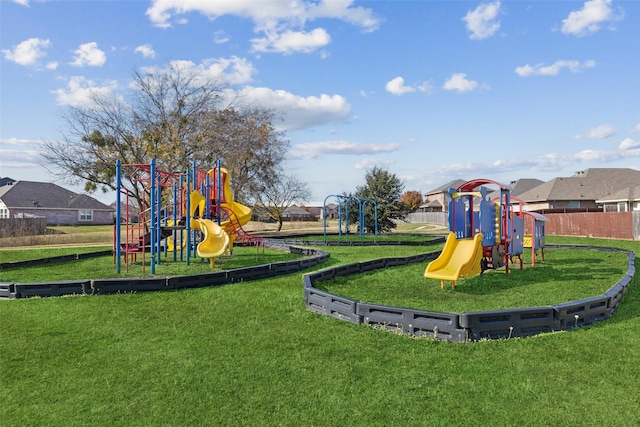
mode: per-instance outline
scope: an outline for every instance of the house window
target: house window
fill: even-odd
[[[580,208],[580,201],[569,201],[568,204],[568,208]]]
[[[626,202],[618,202],[617,205],[617,211],[620,212],[626,212]]]
[[[0,219],[4,219],[9,218],[9,212],[7,208],[0,208]]]
[[[79,221],[93,221],[93,212],[92,210],[88,210],[84,209],[86,210],[79,210]]]
[[[633,210],[636,211],[640,211],[640,202],[634,202],[633,205]]]

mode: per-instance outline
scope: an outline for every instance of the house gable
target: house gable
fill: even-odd
[[[10,217],[23,216],[36,216],[47,217],[47,224],[75,224],[79,223],[92,224],[109,224],[113,222],[113,213],[114,209],[89,196],[75,193],[52,183],[44,183],[28,181],[16,181],[0,188],[0,198]]]
[[[640,185],[629,187],[606,196],[595,202],[602,204],[605,212],[618,212],[635,210],[636,211],[640,211]]]

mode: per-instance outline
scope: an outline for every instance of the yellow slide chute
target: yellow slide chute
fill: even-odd
[[[435,260],[428,264],[424,274],[425,278],[440,279],[442,289],[446,280],[453,282],[452,287],[456,287],[456,281],[460,278],[464,278],[474,276],[481,273],[481,262],[483,254],[482,237],[482,233],[476,234],[473,238],[461,239],[457,239],[454,233],[450,233],[447,238],[443,249],[440,255]]]
[[[212,266],[215,258],[223,255],[227,250],[232,248],[237,236],[237,230],[250,221],[251,217],[251,208],[234,201],[232,192],[230,188],[229,175],[227,169],[221,168],[220,172],[222,175],[222,201],[221,206],[229,217],[219,224],[212,220],[200,218],[205,214],[208,207],[208,203],[204,195],[196,190],[190,193],[190,216],[193,227],[199,229],[203,234],[203,241],[198,244],[197,249],[198,256],[210,259]],[[215,176],[215,169],[211,169],[207,174]]]
[[[230,240],[229,235],[216,223],[207,219],[192,219],[193,226],[199,228],[205,238],[197,245],[197,255],[203,258],[208,258],[212,260],[223,255],[229,246]]]

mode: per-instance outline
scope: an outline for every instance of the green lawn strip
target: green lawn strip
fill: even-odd
[[[66,255],[81,254],[94,252],[98,252],[106,250],[111,250],[113,246],[76,246],[72,247],[44,248],[16,249],[6,249],[0,251],[0,263],[33,260],[53,257]]]
[[[0,302],[0,318],[11,320],[3,328],[0,343],[0,419],[7,425],[172,425],[274,425],[373,426],[404,425],[636,425],[640,420],[637,396],[640,350],[640,297],[637,277],[613,318],[588,328],[524,339],[458,344],[411,338],[337,320],[308,311],[304,305],[299,274],[214,288],[169,292],[18,300]]]
[[[0,270],[0,281],[7,282],[32,282],[111,278],[118,277],[152,277],[150,270],[150,254],[145,254],[144,263],[142,254],[137,254],[137,259],[127,265],[122,258],[121,265],[121,271],[118,276],[115,272],[115,265],[113,256],[106,256],[82,260],[76,260],[57,263]],[[209,273],[215,271],[227,270],[300,258],[300,255],[275,250],[251,247],[235,247],[233,255],[217,258],[212,271],[209,261],[198,257],[191,257],[189,265],[186,264],[186,254],[181,262],[178,253],[176,262],[172,259],[174,254],[160,255],[160,261],[155,267],[155,277],[160,277]]]
[[[284,237],[287,239],[305,241],[324,241],[333,242],[337,241],[347,243],[351,242],[355,243],[364,242],[376,243],[395,242],[422,243],[427,243],[432,240],[442,236],[422,234],[396,234],[398,233],[381,234],[377,236],[369,235],[361,236],[356,233],[339,235],[332,233],[325,236],[322,234],[315,234],[305,235],[298,237],[294,236],[290,238]]]
[[[364,302],[430,311],[446,312],[481,311],[523,307],[547,306],[603,294],[627,272],[627,258],[626,253],[578,249],[548,249],[543,262],[538,262],[535,267],[525,261],[522,271],[517,265],[512,265],[507,276],[504,270],[489,270],[482,275],[460,280],[456,289],[451,288],[449,282],[441,289],[439,280],[425,279],[423,275],[427,264],[421,263],[342,277],[319,283],[318,288],[340,296]]]

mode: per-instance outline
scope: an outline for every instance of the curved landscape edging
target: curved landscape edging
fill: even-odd
[[[139,278],[82,279],[69,281],[25,282],[0,282],[0,299],[17,299],[33,297],[44,297],[74,295],[91,295],[134,292],[160,291],[223,285],[237,282],[261,279],[299,272],[322,263],[329,259],[329,254],[318,249],[302,248],[291,245],[287,238],[298,238],[310,236],[309,234],[293,234],[275,238],[264,238],[265,246],[275,249],[303,255],[308,258],[203,274],[165,277]],[[39,265],[98,257],[112,254],[112,250],[86,253],[65,255],[34,260],[0,263],[0,269],[5,269]],[[292,241],[299,246],[315,245],[320,247],[324,242],[296,241]],[[358,245],[375,245],[375,242],[354,242]],[[351,242],[341,242],[350,246]]]
[[[74,295],[99,295],[119,293],[158,291],[208,287],[268,278],[299,272],[322,263],[329,259],[329,254],[321,250],[309,248],[302,248],[284,244],[276,239],[265,239],[265,245],[275,249],[284,250],[305,256],[305,258],[223,271],[193,275],[145,278],[84,279],[80,280],[30,283],[0,282],[0,299],[17,299],[33,297],[44,297]],[[55,261],[65,261],[79,259],[76,255],[60,257]],[[48,263],[53,261],[45,260],[40,263]]]
[[[607,319],[615,312],[622,300],[635,274],[634,251],[615,248],[573,245],[548,245],[547,248],[569,248],[624,252],[628,255],[628,265],[626,274],[606,292],[601,295],[551,306],[511,309],[477,312],[466,312],[461,314],[425,311],[367,303],[339,296],[317,289],[314,285],[319,282],[343,276],[434,259],[440,254],[436,252],[403,258],[386,258],[338,266],[306,274],[303,277],[306,308],[318,313],[356,324],[363,324],[395,332],[418,337],[424,337],[453,342],[477,341],[483,339],[492,339],[526,337],[546,332],[560,331],[588,325],[598,321]]]

